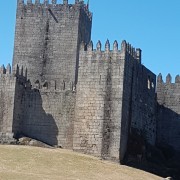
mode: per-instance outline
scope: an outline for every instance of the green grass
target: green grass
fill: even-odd
[[[76,153],[68,150],[56,149],[50,149],[33,147],[21,146],[4,146],[0,145],[0,180],[63,180],[142,180],[157,180],[163,179],[156,176],[139,170],[109,162],[100,160],[97,158],[89,156]]]

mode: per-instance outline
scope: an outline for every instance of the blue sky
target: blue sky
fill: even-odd
[[[180,4],[180,0],[150,0],[152,1],[142,0],[90,0],[90,9],[93,13],[93,18],[92,39],[95,45],[98,40],[101,40],[103,45],[108,38],[112,45],[115,39],[120,43],[124,39],[132,44],[135,48],[141,48],[143,53],[142,62],[144,65],[156,74],[161,72],[164,77],[169,73],[171,73],[173,78],[180,73]],[[0,22],[1,26],[0,31],[0,64],[6,64],[12,62],[15,25],[16,0],[7,1],[1,0],[0,3]],[[69,3],[72,3],[76,0],[69,0]],[[59,0],[58,3],[63,2]]]

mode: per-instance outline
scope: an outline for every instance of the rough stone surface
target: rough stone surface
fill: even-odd
[[[34,90],[26,91],[24,99],[24,111],[22,132],[27,136],[40,140],[47,143],[51,145],[58,145],[63,147],[72,149],[73,129],[74,112],[75,100],[75,94],[71,91],[54,91],[46,89],[42,89],[38,90]]]
[[[89,43],[87,52],[83,50],[83,47],[80,52],[79,75],[77,87],[76,103],[76,107],[75,111],[76,115],[74,125],[74,137],[73,146],[74,150],[78,150],[83,152],[92,154],[106,158],[112,158],[119,159],[120,137],[121,128],[122,104],[122,99],[123,79],[122,79],[124,71],[124,59],[123,52],[119,51],[110,51],[109,49],[105,51],[92,51],[91,43]]]
[[[77,78],[76,66],[78,66],[79,46],[81,41],[88,43],[90,40],[92,19],[91,14],[86,8],[84,4],[78,3],[73,5],[67,4],[68,5],[62,4],[39,4],[35,4],[29,3],[25,5],[19,4],[18,5],[16,20],[16,27],[15,40],[14,53],[13,66],[19,64],[25,68],[28,68],[28,77],[33,85],[36,81],[40,81],[44,82],[47,81],[54,80],[57,88],[61,88],[61,85],[65,83],[69,84],[75,82]]]
[[[30,1],[25,5],[22,1],[18,1],[16,21],[16,27],[14,51],[13,68],[12,73],[10,65],[0,67],[0,143],[10,143],[22,135],[41,141],[50,145],[57,146],[98,156],[107,159],[122,161],[126,154],[129,145],[132,141],[131,138],[134,132],[146,142],[152,145],[164,143],[171,146],[178,151],[180,151],[180,135],[179,131],[180,127],[180,80],[178,75],[176,78],[176,83],[171,83],[171,78],[168,74],[166,83],[162,83],[162,77],[158,76],[157,93],[156,92],[156,76],[149,70],[141,64],[141,50],[133,48],[130,44],[125,41],[121,42],[121,48],[118,48],[118,43],[115,41],[111,50],[108,39],[103,50],[102,49],[100,40],[94,49],[91,40],[92,15],[83,1],[78,1],[74,4],[70,4],[66,1],[62,4],[56,4],[56,1],[49,5],[47,0],[43,4],[38,1],[35,4]]]
[[[157,97],[158,105],[158,116],[157,127],[158,125],[157,133],[157,137],[158,143],[162,146],[172,146],[175,150],[180,151],[180,78],[178,75],[174,83],[171,82],[171,76],[169,75],[167,76],[166,81],[165,83],[162,79],[161,73],[158,77]]]
[[[41,147],[47,148],[51,148],[53,147],[46,144],[31,138],[27,137],[22,137],[18,139],[17,142],[18,145],[32,146]]]

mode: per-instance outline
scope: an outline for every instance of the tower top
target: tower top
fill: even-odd
[[[46,14],[46,10],[49,8],[51,8],[56,11],[58,10],[65,11],[63,12],[71,11],[69,12],[75,11],[75,12],[81,9],[83,9],[84,12],[91,21],[92,19],[92,14],[89,10],[89,1],[87,2],[87,6],[84,2],[84,0],[74,0],[74,3],[70,4],[69,2],[68,4],[68,0],[63,0],[62,3],[58,3],[57,0],[44,0],[42,1],[38,0],[34,0],[34,2],[31,0],[26,0],[28,1],[22,0],[17,0],[17,16],[22,16],[28,12],[29,14],[29,12],[33,13]]]

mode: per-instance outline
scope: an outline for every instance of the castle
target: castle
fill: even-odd
[[[118,42],[114,41],[112,50],[108,39],[103,50],[100,40],[94,48],[91,38],[92,14],[86,5],[83,1],[75,0],[75,4],[69,4],[67,0],[63,0],[63,4],[57,4],[57,0],[54,0],[50,3],[46,0],[42,3],[38,0],[34,3],[30,0],[25,3],[24,0],[18,0],[17,8],[15,40],[14,46],[13,67],[8,65],[6,69],[3,65],[0,69],[0,143],[11,143],[21,135],[27,136],[41,141],[51,145],[99,156],[107,159],[122,160],[126,154],[131,135],[135,130],[137,134],[142,135],[145,141],[153,146],[160,144],[168,145],[174,148],[175,150],[180,151],[180,76],[176,77],[175,83],[172,83],[170,74],[166,78],[164,83],[161,74],[156,78],[155,74],[141,64],[141,49],[136,49],[124,40],[118,48]]]

